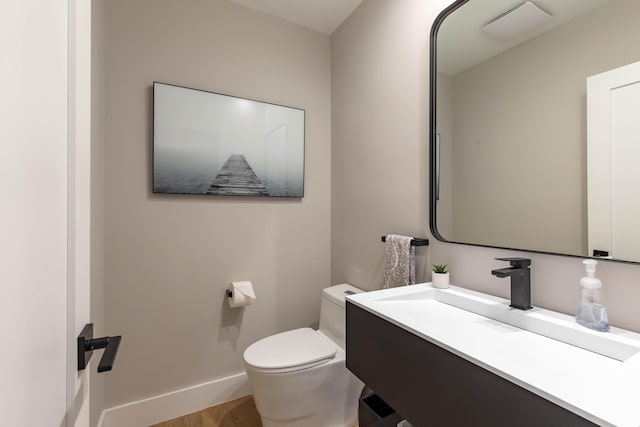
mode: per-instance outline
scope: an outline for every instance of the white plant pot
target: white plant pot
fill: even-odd
[[[449,288],[449,272],[445,273],[439,273],[433,272],[432,275],[432,283],[433,287],[442,289]]]

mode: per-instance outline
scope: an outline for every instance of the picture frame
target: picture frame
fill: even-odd
[[[276,104],[154,81],[153,86],[153,163],[152,192],[158,194],[181,194],[223,196],[282,197],[304,198],[305,110]]]

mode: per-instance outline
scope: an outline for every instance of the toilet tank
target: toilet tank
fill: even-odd
[[[345,349],[345,331],[346,327],[345,312],[346,296],[350,294],[363,292],[362,290],[348,284],[340,284],[324,289],[322,293],[321,310],[319,327],[319,331],[341,347]]]

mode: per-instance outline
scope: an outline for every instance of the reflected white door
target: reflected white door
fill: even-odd
[[[640,261],[640,202],[640,123],[638,119],[640,110],[640,82],[636,81],[632,84],[617,88],[611,92],[612,185],[612,252],[616,258]]]
[[[588,112],[588,192],[589,246],[590,255],[596,249],[608,251],[613,258],[640,261],[640,226],[637,221],[640,216],[640,199],[637,186],[640,180],[640,123],[637,119],[640,108],[640,62],[602,73],[588,78],[587,106]]]
[[[76,400],[73,390],[86,375],[78,375],[75,368],[75,326],[68,321],[82,321],[85,315],[76,315],[76,305],[86,304],[84,310],[88,310],[88,281],[78,279],[80,270],[88,271],[88,254],[78,256],[88,238],[86,225],[75,221],[88,221],[88,194],[80,180],[89,181],[87,155],[89,139],[78,140],[88,127],[86,113],[78,114],[82,106],[76,104],[76,93],[87,100],[86,89],[71,91],[77,81],[85,79],[79,86],[86,87],[91,74],[78,75],[72,60],[76,35],[70,19],[74,0],[24,0],[4,3],[0,21],[0,44],[4,56],[0,73],[0,134],[2,199],[0,213],[0,257],[1,261],[0,332],[2,347],[0,354],[0,424],[8,426],[60,427],[65,425],[88,426],[88,417],[69,407],[84,408],[85,395]],[[75,125],[83,122],[83,130],[79,132]]]

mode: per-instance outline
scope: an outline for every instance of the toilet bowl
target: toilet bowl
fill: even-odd
[[[264,427],[352,427],[357,421],[358,400],[364,384],[355,377],[345,366],[345,295],[362,291],[348,284],[341,284],[324,289],[322,295],[320,325],[317,331],[310,328],[301,328],[266,337],[249,346],[244,353],[244,362],[253,393],[253,397]]]

